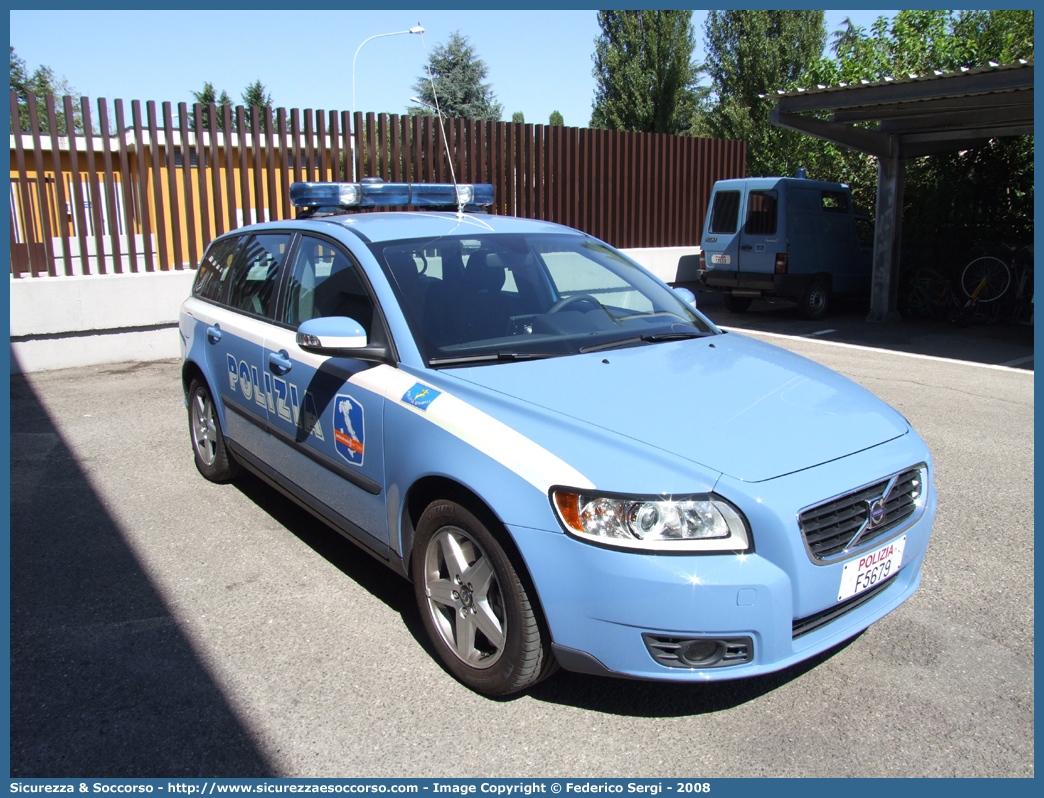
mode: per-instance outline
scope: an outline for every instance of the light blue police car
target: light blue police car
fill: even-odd
[[[850,638],[898,606],[917,589],[935,512],[931,456],[903,416],[846,378],[794,354],[716,327],[694,308],[691,295],[673,291],[624,255],[590,236],[557,224],[471,212],[493,201],[492,186],[363,183],[293,185],[298,220],[251,225],[218,238],[209,246],[180,319],[184,383],[195,462],[203,477],[223,483],[247,468],[412,582],[426,629],[446,668],[474,691],[496,696],[524,690],[555,670],[684,682],[739,678],[780,670]],[[415,207],[409,212],[346,212],[392,204]]]

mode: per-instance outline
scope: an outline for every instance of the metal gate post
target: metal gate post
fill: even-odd
[[[897,310],[905,162],[900,156],[898,137],[891,136],[888,158],[879,157],[878,183],[871,295],[871,306],[868,322],[893,322],[902,320]]]

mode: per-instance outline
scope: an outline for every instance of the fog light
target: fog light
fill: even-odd
[[[694,666],[709,666],[715,664],[721,660],[725,653],[724,646],[717,640],[697,640],[690,643],[681,650],[680,657],[683,661]]]
[[[658,664],[671,668],[701,669],[716,668],[746,664],[753,661],[753,639],[748,636],[722,637],[681,637],[647,633],[643,633],[642,637],[650,654]]]

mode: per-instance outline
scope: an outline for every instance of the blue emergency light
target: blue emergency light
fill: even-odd
[[[290,202],[296,207],[337,207],[344,208],[386,206],[445,206],[457,207],[469,205],[489,206],[494,202],[494,187],[490,184],[455,184],[386,183],[378,179],[368,178],[359,183],[331,183],[297,182],[290,184]]]

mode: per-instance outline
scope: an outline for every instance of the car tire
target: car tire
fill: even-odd
[[[486,696],[501,696],[525,690],[553,672],[555,665],[546,634],[525,584],[502,546],[483,522],[467,508],[448,499],[430,503],[417,522],[411,566],[415,595],[427,634],[446,668],[467,687]]]
[[[723,295],[723,302],[726,309],[732,313],[742,313],[748,310],[752,302],[752,297],[738,297],[727,293]]]
[[[194,378],[190,383],[188,395],[189,399],[188,413],[190,433],[196,467],[200,474],[212,482],[223,483],[233,480],[240,472],[240,467],[228,450],[220,425],[212,397],[207,385]]]
[[[808,286],[798,306],[800,314],[803,318],[810,320],[819,320],[826,316],[829,309],[831,299],[829,285],[823,279],[814,279]]]

